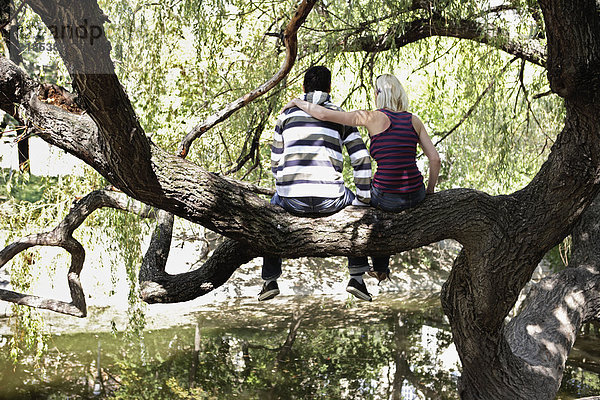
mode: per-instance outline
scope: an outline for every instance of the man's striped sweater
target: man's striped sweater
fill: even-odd
[[[353,167],[357,198],[366,204],[370,201],[371,159],[364,143],[356,128],[318,120],[310,116],[295,106],[279,116],[275,129],[271,155],[272,171],[276,181],[277,194],[284,197],[311,197],[338,198],[344,194],[343,167],[343,159],[342,146],[346,147]],[[342,110],[331,102],[329,94],[325,92],[315,91],[302,95],[304,100],[324,106],[331,109]]]

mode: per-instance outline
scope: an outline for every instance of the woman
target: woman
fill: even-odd
[[[392,74],[382,74],[375,79],[375,102],[377,109],[373,111],[363,110],[348,112],[332,110],[297,98],[290,101],[284,109],[296,106],[317,119],[353,126],[365,126],[371,139],[370,154],[377,164],[377,170],[372,180],[371,191],[371,204],[382,210],[395,212],[415,206],[423,200],[427,194],[434,193],[441,165],[440,158],[421,120],[416,116],[407,111],[408,97],[399,80]],[[369,275],[376,277],[380,282],[389,277],[389,256],[372,257],[373,263]],[[425,189],[422,176],[416,164],[416,147],[418,143],[429,160],[429,178]]]

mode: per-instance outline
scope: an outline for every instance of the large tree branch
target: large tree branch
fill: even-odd
[[[193,141],[217,124],[225,120],[236,111],[269,91],[288,75],[294,64],[297,56],[297,31],[304,22],[317,0],[303,0],[296,11],[294,15],[287,25],[282,36],[286,51],[285,58],[282,65],[277,73],[270,79],[259,87],[239,98],[225,107],[217,113],[209,117],[203,122],[192,129],[184,138],[180,144],[178,151],[180,157],[186,157]]]
[[[457,20],[447,19],[435,13],[431,18],[413,20],[399,27],[392,27],[389,32],[379,35],[366,35],[355,38],[351,35],[344,45],[344,50],[352,52],[360,51],[369,52],[380,52],[402,47],[406,45],[429,37],[438,36],[451,37],[470,40],[489,45],[497,48],[517,57],[541,66],[545,66],[546,56],[543,46],[532,40],[525,44],[521,42],[509,39],[509,33],[497,27],[471,19]]]

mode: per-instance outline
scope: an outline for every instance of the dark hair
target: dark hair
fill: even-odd
[[[329,69],[323,66],[313,66],[308,69],[305,74],[303,83],[304,87],[304,91],[307,93],[314,91],[318,91],[329,92],[331,88],[331,73]]]

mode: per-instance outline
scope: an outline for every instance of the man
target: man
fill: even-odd
[[[370,198],[371,160],[365,145],[356,128],[318,120],[313,118],[298,108],[290,108],[278,117],[272,147],[272,170],[276,183],[276,192],[270,203],[283,207],[288,212],[301,216],[323,216],[335,213],[348,205],[368,205]],[[306,71],[303,84],[304,94],[302,98],[307,101],[337,110],[341,109],[330,102],[331,73],[325,66],[313,66]],[[267,256],[263,258],[262,278],[265,282],[258,297],[259,301],[269,300],[280,293],[276,280],[282,274],[281,265],[282,261],[280,257]],[[363,257],[349,257],[349,270],[351,277],[346,290],[360,299],[371,301],[371,297],[366,288],[362,276],[370,267]],[[343,166],[342,146],[346,147],[354,172],[356,195],[345,187],[342,174]]]

